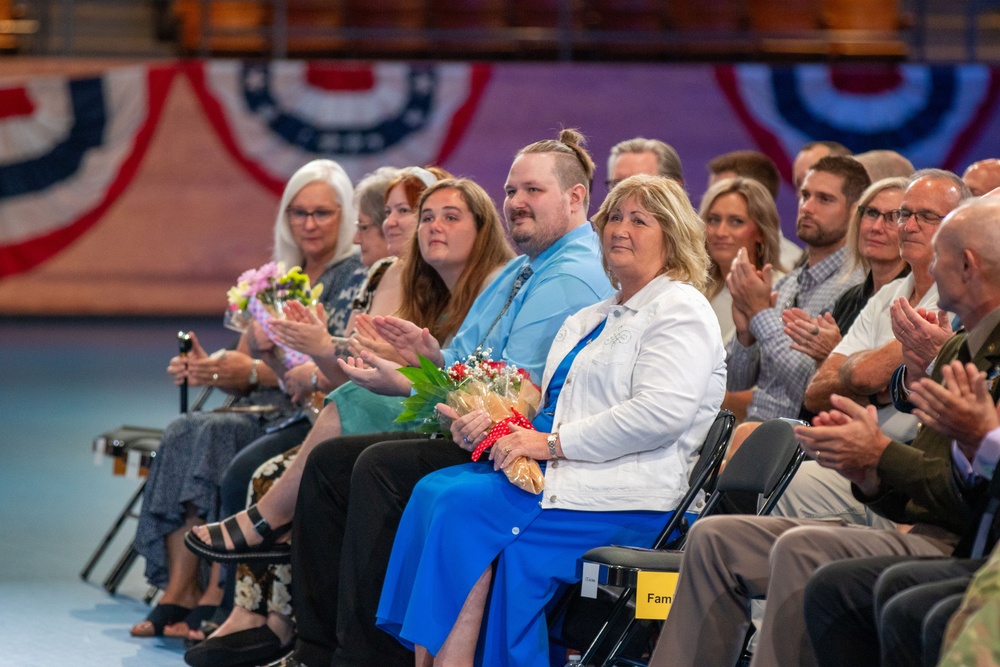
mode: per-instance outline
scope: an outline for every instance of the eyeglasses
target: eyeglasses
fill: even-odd
[[[355,221],[356,230],[360,233],[365,233],[370,230],[381,227],[379,224],[373,223],[364,223],[360,221]]]
[[[621,183],[623,179],[619,179],[615,180],[611,179],[606,179],[605,184],[609,191],[613,189],[620,183]]]
[[[302,208],[294,207],[289,207],[286,211],[289,220],[292,224],[299,225],[305,225],[309,217],[312,217],[317,225],[324,225],[329,223],[340,213],[340,209],[317,209],[310,211]]]
[[[884,218],[887,223],[895,224],[895,218],[899,215],[899,210],[893,210],[883,211],[871,206],[858,206],[857,209],[861,217],[873,224],[878,222],[879,218]]]
[[[906,224],[912,216],[917,223],[927,226],[936,226],[946,217],[930,211],[911,211],[907,209],[900,209],[888,212],[893,216],[891,218],[887,217],[890,221],[902,226]]]

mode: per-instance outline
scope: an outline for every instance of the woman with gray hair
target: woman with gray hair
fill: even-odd
[[[212,385],[239,397],[227,412],[196,412],[179,417],[169,424],[150,470],[135,539],[136,550],[146,558],[146,577],[152,585],[165,589],[163,597],[147,618],[132,628],[133,636],[185,636],[215,611],[205,599],[222,594],[217,585],[209,586],[203,599],[197,559],[183,547],[183,534],[195,525],[217,518],[220,480],[229,462],[241,448],[263,435],[267,429],[288,419],[297,411],[293,400],[305,395],[314,383],[315,364],[308,362],[285,371],[279,364],[266,365],[253,350],[255,335],[251,329],[241,337],[235,350],[208,355],[192,332],[193,350],[185,357],[173,357],[167,369],[176,384]],[[327,325],[331,334],[342,335],[350,312],[350,303],[365,274],[352,242],[354,231],[344,220],[354,220],[353,188],[348,176],[338,164],[329,160],[314,160],[297,171],[286,186],[275,222],[273,259],[289,267],[300,266],[313,284],[323,285],[321,300],[329,314]]]

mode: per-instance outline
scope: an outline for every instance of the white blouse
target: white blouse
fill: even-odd
[[[721,405],[726,385],[725,354],[718,322],[707,299],[693,286],[658,276],[624,304],[617,304],[618,295],[568,317],[551,345],[543,378],[543,394],[553,371],[578,342],[607,318],[603,332],[578,354],[566,378],[555,410],[555,424],[566,459],[548,462],[542,501],[543,508],[608,511],[637,510],[667,511],[674,508],[687,489],[687,478],[696,449],[701,445]]]

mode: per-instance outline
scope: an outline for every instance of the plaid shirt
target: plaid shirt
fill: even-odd
[[[839,296],[846,290],[862,281],[864,277],[860,271],[849,271],[845,262],[847,249],[842,248],[812,267],[804,265],[792,271],[777,283],[778,298],[775,307],[758,313],[750,320],[750,331],[757,341],[754,345],[745,348],[734,335],[729,345],[727,388],[733,392],[757,387],[748,409],[748,419],[761,421],[778,417],[798,418],[808,382],[816,370],[816,362],[806,354],[791,349],[791,339],[783,332],[782,311],[790,307],[799,307],[814,317],[831,309]]]

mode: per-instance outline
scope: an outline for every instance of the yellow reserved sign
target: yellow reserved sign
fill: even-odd
[[[636,600],[636,618],[643,619],[665,620],[672,605],[677,585],[679,573],[665,572],[640,571],[638,574]]]

